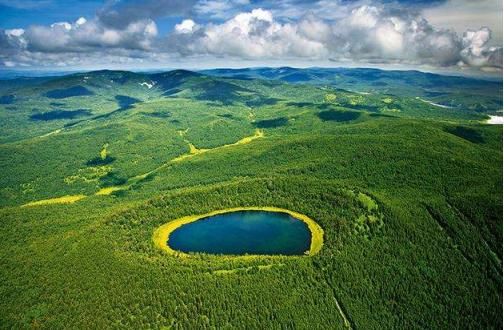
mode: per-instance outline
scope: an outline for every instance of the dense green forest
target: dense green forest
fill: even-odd
[[[180,70],[151,74],[116,71],[101,71],[18,81],[9,88],[4,80],[0,85],[0,318],[0,329],[45,328],[165,328],[188,329],[210,328],[425,329],[502,329],[502,125],[487,125],[485,120],[502,109],[502,83],[415,73],[353,71],[327,71],[322,80],[319,71],[299,70],[296,76],[273,76],[251,69],[246,72],[217,70],[201,73]],[[184,216],[228,208],[270,206],[292,210],[313,218],[324,230],[324,248],[314,256],[257,256],[249,258],[201,254],[182,259],[156,248],[151,237],[158,226]]]

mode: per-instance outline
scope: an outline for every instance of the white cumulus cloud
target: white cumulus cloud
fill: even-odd
[[[193,20],[189,19],[185,19],[187,20],[183,20],[180,24],[176,24],[175,27],[175,32],[180,33],[192,33],[197,27],[196,23]]]
[[[75,22],[59,22],[46,26],[30,26],[24,29],[0,30],[0,61],[4,66],[41,65],[77,65],[97,61],[108,61],[112,63],[126,63],[152,61],[158,63],[171,60],[181,61],[204,57],[222,59],[256,61],[306,61],[316,65],[317,61],[327,61],[416,65],[426,65],[442,67],[477,67],[486,71],[502,69],[502,47],[493,41],[491,28],[485,27],[467,30],[461,34],[449,29],[436,27],[421,16],[421,12],[396,6],[374,5],[366,1],[351,3],[341,1],[319,0],[313,11],[298,12],[290,19],[283,15],[277,16],[278,9],[290,1],[281,0],[275,10],[257,9],[235,13],[237,6],[252,6],[249,0],[201,0],[193,7],[181,0],[148,0],[135,6],[131,3],[110,2],[92,18],[79,17]],[[187,14],[187,18],[179,21],[167,35],[160,36],[154,19],[167,14],[171,7],[174,12]],[[222,8],[228,17],[215,20],[200,20],[188,14],[191,8],[196,13],[212,16]]]
[[[176,26],[176,32],[184,32],[183,36],[172,35],[168,40],[170,44],[166,49],[185,55],[210,55],[249,59],[279,59],[286,58],[347,60],[364,62],[383,63],[425,64],[436,66],[453,66],[502,67],[502,47],[488,47],[492,32],[486,26],[478,30],[465,32],[462,36],[451,30],[436,28],[417,13],[400,10],[389,11],[383,6],[362,5],[353,9],[344,17],[332,20],[323,19],[313,13],[308,13],[296,21],[285,22],[275,19],[271,11],[258,9],[239,14],[219,24],[198,25],[192,20],[187,20]]]

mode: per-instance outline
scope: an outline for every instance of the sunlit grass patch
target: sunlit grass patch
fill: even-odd
[[[208,149],[199,149],[196,147],[191,143],[189,143],[190,154],[195,155],[193,154],[197,154],[210,150]]]
[[[81,181],[87,183],[98,182],[99,179],[105,176],[112,171],[112,167],[108,166],[98,166],[94,167],[89,167],[82,169],[78,170],[77,174],[64,178],[64,183],[70,184]]]
[[[235,143],[222,146],[224,147],[236,145],[248,144],[249,143],[256,139],[264,137],[264,133],[262,130],[258,129],[256,129],[255,134],[252,136],[243,138]]]
[[[124,186],[110,186],[112,187],[101,188],[97,193],[96,191],[95,195],[109,195],[113,193],[114,192],[126,189],[128,187]]]
[[[100,157],[103,161],[104,160],[107,158],[107,148],[109,145],[107,142],[103,147],[101,151],[100,152]]]
[[[181,155],[171,160],[171,162],[179,162],[188,158],[201,154],[211,151],[213,151],[234,146],[248,144],[256,139],[264,137],[264,133],[261,129],[256,129],[255,134],[251,136],[243,138],[234,143],[230,144],[226,144],[221,146],[209,149],[199,149],[195,146],[192,143],[188,142],[189,146],[189,153]]]
[[[86,195],[66,195],[68,196],[64,196],[56,198],[48,199],[37,201],[27,203],[21,206],[24,207],[41,206],[45,205],[58,204],[69,204],[74,203],[86,197]]]
[[[108,152],[108,148],[109,144],[105,143],[100,151],[98,156],[86,162],[86,165],[91,166],[106,165],[111,163],[115,161],[116,159],[115,157],[111,157]]]
[[[336,96],[335,94],[326,94],[325,97],[325,101],[330,103],[335,101],[337,97]]]
[[[369,211],[373,211],[378,209],[378,206],[376,202],[369,196],[361,192],[359,192],[357,198],[363,207],[364,207]]]

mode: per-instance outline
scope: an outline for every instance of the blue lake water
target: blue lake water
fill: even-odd
[[[245,254],[268,255],[301,255],[310,249],[311,235],[309,228],[305,223],[285,213],[279,212],[257,211],[237,211],[204,218],[182,226],[170,234],[168,244],[172,249],[184,252],[201,252],[213,254],[241,255]]]

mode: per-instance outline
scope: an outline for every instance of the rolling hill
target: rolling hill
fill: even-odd
[[[488,115],[502,114],[502,82],[411,72],[384,71],[371,69],[334,69],[255,68],[143,73],[107,70],[0,82],[0,249],[0,328],[312,328],[382,329],[387,328],[502,328],[502,126],[485,124]],[[325,232],[322,250],[314,256],[262,256],[242,257],[198,254],[183,259],[156,248],[152,235],[160,225],[181,217],[229,208],[267,206],[295,210],[315,220]]]

